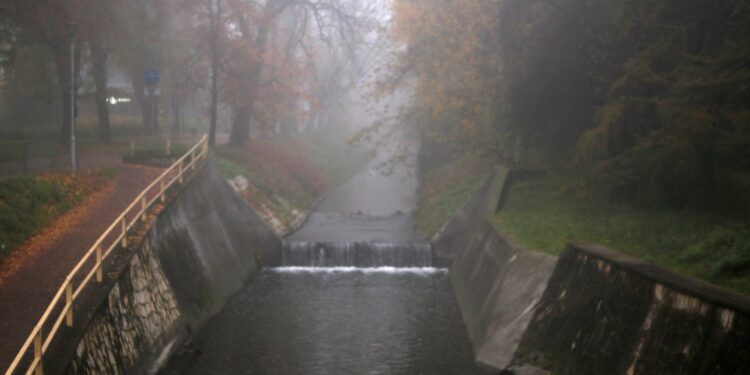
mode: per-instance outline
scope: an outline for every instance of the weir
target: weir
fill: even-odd
[[[287,267],[343,267],[366,268],[392,267],[397,268],[421,268],[432,267],[433,263],[430,243],[422,240],[405,242],[369,241],[364,242],[350,241],[317,242],[311,241],[283,241],[282,250],[281,265]]]

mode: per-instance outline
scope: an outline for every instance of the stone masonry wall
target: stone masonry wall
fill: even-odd
[[[152,250],[148,245],[143,245],[131,259],[130,263],[111,291],[106,302],[95,315],[77,346],[74,356],[68,368],[68,374],[115,374],[122,373],[142,366],[142,353],[158,353],[172,339],[177,336],[180,326],[180,315],[174,294],[165,277]]]
[[[78,328],[69,329],[70,339],[62,338],[60,349],[51,348],[51,358],[58,358],[66,374],[154,374],[173,352],[209,318],[223,307],[226,300],[254,277],[262,267],[279,261],[280,240],[222,178],[213,162],[208,161],[196,171],[195,175],[176,195],[159,214],[135,248],[121,253],[121,260],[114,256],[117,265],[104,271],[122,269],[118,276],[115,271],[106,278],[115,277],[110,290],[104,287],[100,299],[87,299],[87,310],[93,313],[86,319],[77,319]]]

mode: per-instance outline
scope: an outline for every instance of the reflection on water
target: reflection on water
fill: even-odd
[[[446,272],[434,269],[372,269],[347,272],[341,268],[335,269],[287,268],[263,271],[259,277],[230,301],[224,310],[207,323],[190,344],[171,360],[165,374],[347,374],[478,374],[474,364],[470,343],[452,294]]]

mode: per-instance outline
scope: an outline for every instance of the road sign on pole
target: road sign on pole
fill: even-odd
[[[160,87],[158,86],[145,86],[144,89],[144,96],[160,96],[161,92]]]
[[[161,79],[158,69],[153,68],[145,70],[144,77],[144,96],[151,98],[150,103],[150,123],[146,128],[155,133],[158,127],[158,96],[160,96],[160,90],[159,83]]]
[[[160,74],[158,70],[154,68],[150,68],[145,71],[144,78],[144,83],[147,85],[158,85],[160,81]]]

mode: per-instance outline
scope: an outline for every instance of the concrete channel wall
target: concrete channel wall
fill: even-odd
[[[510,364],[535,308],[544,291],[555,264],[555,257],[523,251],[512,246],[493,226],[488,219],[495,211],[508,176],[507,168],[498,168],[479,190],[467,203],[432,239],[435,257],[445,264],[449,264],[452,287],[473,345],[477,361],[490,368],[503,369]]]
[[[499,169],[461,210],[432,239],[435,255],[451,267],[451,283],[479,363],[509,374],[542,374],[548,371],[554,374],[750,374],[750,298],[631,258],[598,246],[570,244],[559,258],[526,251],[514,247],[488,220],[497,206],[508,179],[507,169]]]
[[[223,179],[213,162],[209,161],[162,211],[137,247],[107,296],[91,317],[65,370],[69,374],[153,373],[186,338],[222,307],[227,299],[260,271],[263,266],[278,263],[281,242],[245,202]]]
[[[555,374],[750,374],[750,298],[700,281],[677,274],[599,246],[570,244],[560,257],[558,263],[517,352],[516,362],[543,365]]]

